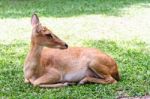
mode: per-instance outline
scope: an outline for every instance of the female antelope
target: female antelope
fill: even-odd
[[[102,52],[96,49],[90,48],[68,48],[68,45],[51,32],[50,30],[40,24],[38,16],[35,14],[33,14],[31,19],[31,23],[33,28],[32,30],[31,43],[31,48],[26,58],[24,66],[24,72],[25,82],[33,84],[34,86],[47,87],[59,87],[66,86],[71,83],[77,83],[82,84],[90,82],[94,83],[105,84],[110,84],[115,83],[120,79],[116,62],[109,56]]]

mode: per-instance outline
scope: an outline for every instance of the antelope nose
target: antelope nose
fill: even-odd
[[[68,48],[68,46],[69,45],[65,44],[65,47]]]

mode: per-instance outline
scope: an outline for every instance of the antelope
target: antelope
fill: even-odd
[[[68,47],[68,45],[54,34],[46,27],[41,25],[41,24],[37,15],[38,14],[33,14],[31,20],[32,29],[31,42],[31,47],[25,61],[24,66],[24,77],[25,83],[30,83],[34,86],[45,87],[50,87],[50,88],[67,86],[73,83],[78,84],[92,83],[105,84],[111,84],[115,83],[120,80],[120,78],[117,65],[113,58],[112,58],[98,49],[90,48],[74,48]]]

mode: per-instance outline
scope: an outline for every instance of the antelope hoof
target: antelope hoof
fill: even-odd
[[[29,80],[25,78],[24,81],[24,83],[30,83],[30,81]]]
[[[78,84],[78,85],[82,85],[86,83],[84,81],[80,81]]]
[[[114,79],[108,79],[105,81],[110,83],[108,84],[114,84],[118,82]]]
[[[34,81],[33,84],[34,87],[38,86],[40,83],[36,81]]]
[[[70,83],[66,82],[65,81],[64,86],[69,86],[69,84]]]
[[[117,83],[116,79],[112,84],[116,84]]]
[[[77,84],[75,83],[69,82],[65,82],[64,85],[67,86],[71,86]]]

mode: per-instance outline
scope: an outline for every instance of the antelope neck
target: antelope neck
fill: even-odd
[[[33,45],[32,43],[31,48],[31,49],[29,53],[28,59],[29,61],[33,61],[38,64],[39,62],[39,61],[43,47],[43,46],[33,44],[35,45]]]

